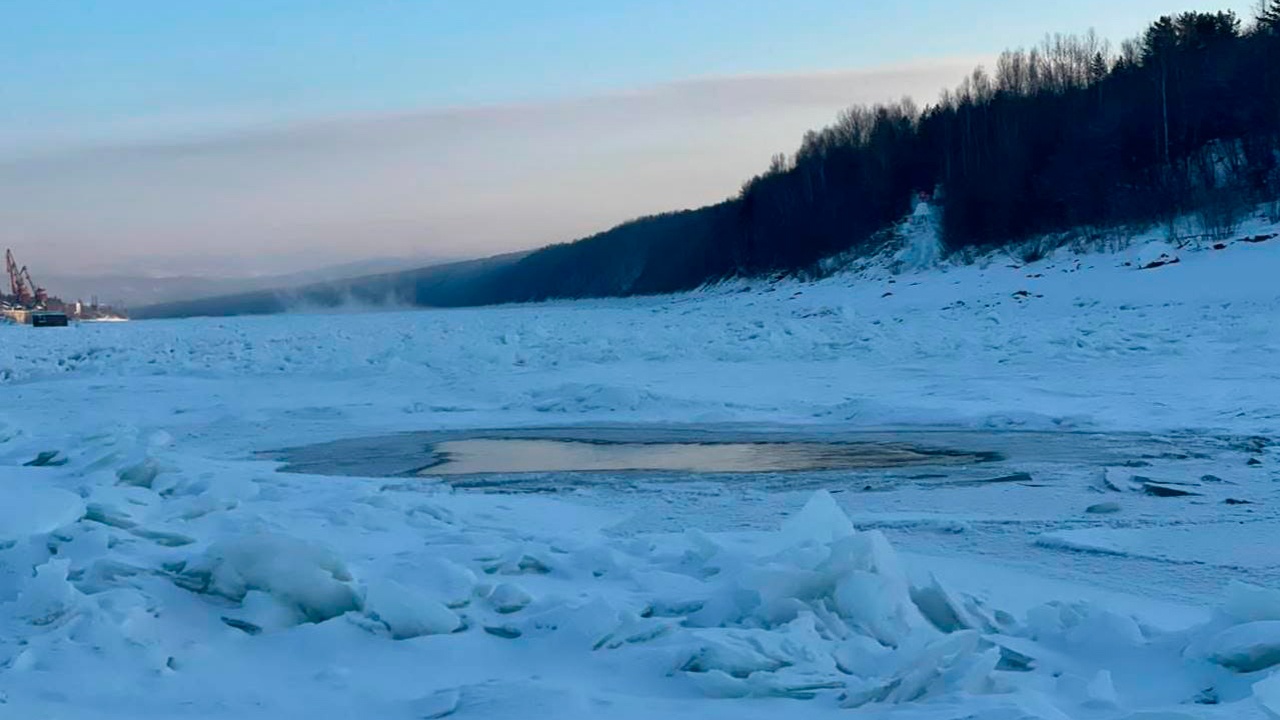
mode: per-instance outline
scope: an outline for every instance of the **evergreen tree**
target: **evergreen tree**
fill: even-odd
[[[1257,20],[1259,30],[1265,33],[1273,35],[1280,35],[1280,0],[1272,0],[1260,6]]]
[[[1101,82],[1106,76],[1109,70],[1107,60],[1102,52],[1098,52],[1090,59],[1088,81],[1090,85],[1095,85]]]

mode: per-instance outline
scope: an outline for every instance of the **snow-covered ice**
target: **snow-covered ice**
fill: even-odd
[[[681,296],[463,310],[98,324],[56,330],[0,327],[0,718],[682,718],[866,717],[981,720],[1280,717],[1280,559],[1271,542],[1280,523],[1276,438],[1280,433],[1280,239],[1213,250],[1152,242],[1118,253],[1058,253],[1032,264],[1001,255],[972,266],[937,265],[923,240],[890,262],[814,282],[735,283]],[[463,491],[435,477],[342,477],[284,473],[256,452],[388,433],[558,426],[652,427],[659,424],[824,435],[864,429],[959,433],[1020,448],[993,473],[979,467],[723,476],[598,472],[588,484],[554,473],[541,478],[538,493]],[[1180,262],[1143,269],[1163,253]]]

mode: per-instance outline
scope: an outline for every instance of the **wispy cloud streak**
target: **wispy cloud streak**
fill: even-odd
[[[437,109],[370,116],[323,118],[301,123],[252,126],[196,135],[158,131],[151,141],[75,148],[0,159],[0,212],[13,242],[24,246],[24,255],[64,272],[98,272],[130,266],[178,272],[222,272],[284,270],[377,255],[421,254],[475,256],[570,239],[640,214],[714,202],[731,194],[775,152],[794,150],[803,131],[828,123],[842,107],[912,96],[924,104],[982,60],[966,58],[890,68],[795,75],[707,78],[589,97],[527,104]]]

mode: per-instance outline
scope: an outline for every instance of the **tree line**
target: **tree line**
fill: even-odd
[[[518,300],[676,291],[723,277],[803,271],[835,253],[868,250],[925,195],[940,207],[944,243],[949,250],[997,247],[1049,233],[1163,223],[1198,215],[1207,232],[1229,232],[1248,207],[1280,197],[1280,0],[1271,0],[1247,26],[1233,12],[1190,12],[1158,18],[1141,35],[1114,48],[1094,34],[1050,37],[1034,48],[1004,52],[990,71],[980,67],[932,105],[920,109],[913,101],[847,109],[829,127],[807,133],[794,154],[775,156],[767,170],[745,183],[739,195],[716,206],[635,221],[591,238],[531,254],[522,263],[531,273],[512,272],[505,299]]]
[[[1116,227],[1200,214],[1208,225],[1228,223],[1245,208],[1280,195],[1280,0],[1272,0],[1247,30],[1232,12],[1192,12],[1163,17],[1115,51],[1094,35],[1051,37],[1035,49],[1004,52],[991,73],[980,68],[932,106],[918,112],[911,102],[846,111],[835,125],[807,135],[795,156],[776,159],[769,171],[747,183],[740,199],[748,254],[744,270],[757,272],[800,266],[830,252],[856,247],[907,212],[914,194],[927,193],[941,205],[944,241],[950,249],[997,246],[1038,235],[1084,227]]]

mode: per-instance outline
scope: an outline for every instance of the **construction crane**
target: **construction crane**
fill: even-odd
[[[45,306],[48,299],[47,291],[35,284],[27,267],[18,265],[10,248],[6,252],[6,269],[9,277],[12,302],[25,309],[37,309]]]

